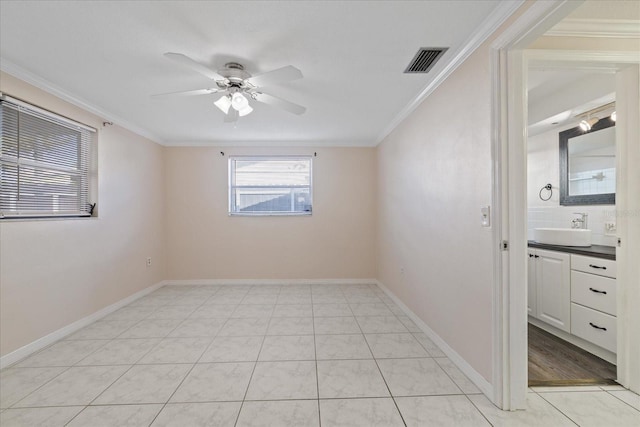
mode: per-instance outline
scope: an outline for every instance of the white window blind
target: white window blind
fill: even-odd
[[[2,98],[0,105],[0,218],[50,217],[67,216],[89,216],[92,209],[90,205],[89,182],[91,146],[94,130],[65,118],[18,101],[14,102]]]
[[[310,215],[312,211],[312,160],[310,156],[300,157],[278,156],[280,157],[229,157],[229,213],[245,215]]]

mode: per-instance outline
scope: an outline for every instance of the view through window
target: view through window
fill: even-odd
[[[281,157],[230,157],[229,162],[229,213],[247,215],[310,215],[312,211],[312,160],[311,156],[299,157],[279,156]]]

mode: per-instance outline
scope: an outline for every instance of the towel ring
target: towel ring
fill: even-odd
[[[553,185],[549,183],[542,187],[539,192],[539,198],[544,201],[546,201],[550,200],[553,194],[552,186]],[[547,198],[544,198],[542,195],[543,190],[548,190],[549,192],[549,194]]]

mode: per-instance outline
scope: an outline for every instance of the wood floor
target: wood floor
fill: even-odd
[[[597,384],[601,385],[608,384],[615,384],[616,372],[616,366],[561,339],[530,324],[528,324],[528,364],[529,386],[552,386]]]

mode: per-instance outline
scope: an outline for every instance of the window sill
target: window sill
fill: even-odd
[[[296,212],[286,213],[266,212],[262,213],[262,212],[258,213],[238,212],[229,212],[228,216],[237,216],[254,217],[277,216],[282,216],[286,217],[295,216],[311,216],[313,212]]]
[[[25,222],[48,221],[88,220],[96,220],[100,218],[97,216],[61,216],[59,217],[16,217],[0,218],[0,224],[4,223]]]

